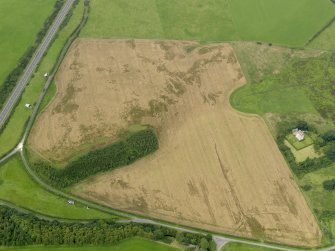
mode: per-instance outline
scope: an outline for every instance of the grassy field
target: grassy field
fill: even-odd
[[[266,80],[258,84],[248,84],[238,89],[231,95],[230,100],[233,107],[238,110],[248,113],[253,113],[263,115],[266,113],[274,113],[282,115],[294,112],[295,113],[315,113],[317,112],[313,105],[313,104],[303,89],[293,86],[288,86],[277,82],[273,80]]]
[[[317,56],[302,58],[294,58],[288,61],[287,65],[281,72],[276,75],[269,76],[259,83],[249,84],[235,91],[230,98],[231,104],[238,110],[249,113],[254,113],[262,115],[266,113],[273,113],[281,115],[285,115],[294,113],[299,114],[307,113],[314,114],[319,114],[322,118],[330,120],[334,118],[335,109],[333,87],[333,81],[335,81],[335,66],[334,55],[325,52],[324,54]]]
[[[296,162],[301,162],[309,158],[311,159],[320,157],[324,154],[318,153],[316,152],[313,145],[308,146],[300,150],[296,150],[296,148],[291,145],[288,141],[285,141],[285,145],[289,147],[291,151],[295,158]]]
[[[56,39],[51,46],[34,76],[30,81],[28,86],[26,88],[19,103],[9,121],[4,131],[0,135],[0,156],[4,154],[13,148],[17,144],[20,139],[22,135],[25,124],[31,113],[30,109],[25,108],[24,104],[28,103],[33,105],[37,100],[39,95],[44,85],[45,81],[43,74],[50,71],[55,63],[58,56],[65,42],[68,37],[79,23],[81,19],[83,12],[84,8],[81,0],[73,14],[68,24],[61,30]],[[50,100],[52,97],[53,91],[55,91],[55,86],[51,85],[50,90],[45,97]],[[44,101],[44,106],[47,101],[48,100]]]
[[[97,37],[150,38],[190,40],[213,41],[229,41],[234,40],[263,41],[294,46],[302,46],[335,15],[335,7],[329,0],[300,0],[296,1],[284,0],[280,1],[274,0],[236,0],[232,1],[228,0],[215,1],[211,0],[190,0],[182,1],[172,0],[168,1],[162,0],[128,1],[116,0],[112,1],[106,0],[94,0],[90,2],[92,7],[89,21],[81,36],[86,37]]]
[[[73,247],[61,247],[63,246],[54,247],[50,246],[50,247],[46,246],[38,247],[40,246],[30,247],[26,247],[4,248],[0,248],[0,250],[4,250],[8,251],[12,250],[27,251],[42,251],[46,250],[51,251],[177,251],[182,249],[174,247],[161,243],[155,242],[150,240],[137,238],[133,238],[131,239],[125,240],[115,245],[111,246],[95,246]]]
[[[319,216],[324,215],[321,213],[328,211],[333,215],[335,214],[335,203],[334,205],[335,197],[335,191],[329,191],[324,189],[322,183],[326,180],[335,178],[335,164],[334,164],[326,168],[323,168],[313,172],[309,173],[304,176],[298,181],[300,186],[302,187],[311,207],[317,214],[322,220],[322,225],[327,229],[326,232],[329,231],[332,236],[330,239],[332,243],[335,235],[335,220],[334,216],[330,216],[325,218]]]
[[[320,34],[312,43],[308,45],[309,48],[320,49],[335,51],[335,21],[334,23]]]
[[[37,34],[42,27],[44,22],[51,12],[56,1],[54,0],[36,0],[31,2],[24,0],[0,0],[0,21],[1,25],[0,30],[0,56],[1,54],[0,63],[0,86],[7,75],[16,65],[20,58],[34,41]]]
[[[326,210],[335,211],[335,191],[324,190],[322,185],[323,181],[335,178],[335,165],[332,166],[315,171],[305,175],[302,179],[299,180],[300,185],[303,186],[309,185],[312,188],[305,192],[310,199],[313,209]]]
[[[42,214],[63,218],[76,219],[88,219],[113,218],[113,216],[93,209],[88,209],[83,205],[78,204],[73,206],[68,204],[66,199],[57,196],[46,191],[33,181],[25,171],[22,163],[18,157],[14,157],[0,167],[0,199],[11,202],[19,207],[23,207],[27,209],[35,211]]]
[[[276,251],[276,249],[272,249],[260,247],[245,244],[235,243],[229,243],[225,245],[221,251]]]

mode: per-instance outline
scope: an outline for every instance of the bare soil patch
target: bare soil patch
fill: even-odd
[[[72,46],[57,76],[58,95],[37,120],[29,141],[34,150],[51,160],[63,161],[85,149],[112,141],[131,124],[141,123],[153,125],[159,130],[160,148],[156,153],[129,166],[93,177],[73,188],[73,192],[79,195],[116,208],[199,228],[289,244],[315,246],[320,243],[321,233],[316,221],[293,178],[267,127],[261,118],[239,113],[230,107],[228,98],[232,90],[246,82],[230,45],[222,44],[202,46],[194,42],[133,40],[80,40]]]

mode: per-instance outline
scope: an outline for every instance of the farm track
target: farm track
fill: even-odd
[[[58,14],[56,18],[44,39],[40,46],[38,48],[29,64],[25,70],[21,78],[17,84],[9,99],[4,107],[0,113],[0,128],[3,126],[8,116],[17,102],[24,90],[30,78],[35,70],[42,59],[52,41],[57,33],[58,30],[72,6],[75,0],[67,0],[66,2]]]

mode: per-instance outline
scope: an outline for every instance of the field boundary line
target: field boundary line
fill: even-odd
[[[332,25],[335,23],[335,17],[334,17],[318,31],[308,40],[304,46],[305,47],[307,47],[309,45],[316,39],[325,31]],[[334,3],[333,0],[332,2]]]

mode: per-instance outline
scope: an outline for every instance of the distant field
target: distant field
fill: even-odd
[[[0,134],[0,156],[14,148],[22,136],[25,124],[32,111],[24,106],[26,103],[33,104],[36,102],[45,83],[45,80],[43,76],[45,72],[50,72],[57,59],[58,56],[64,44],[71,33],[79,23],[82,17],[84,7],[83,6],[83,1],[80,1],[73,14],[69,22],[59,33],[52,45],[48,50],[46,55],[43,59],[38,69],[30,81],[23,94],[18,104],[8,122],[7,126]],[[55,85],[51,85],[41,106],[45,106],[52,97],[55,91]]]
[[[72,206],[68,204],[66,199],[57,196],[46,191],[31,179],[24,169],[23,165],[18,157],[15,157],[0,167],[0,199],[11,202],[19,207],[21,207],[35,211],[42,214],[63,218],[76,219],[89,219],[112,218],[114,216],[100,212],[93,209],[88,209],[83,205],[79,205]]]
[[[335,5],[328,0],[298,0],[294,1],[288,0],[251,0],[247,1],[241,0],[222,0],[218,1],[210,0],[186,0],[182,1],[174,0],[147,0],[143,1],[137,0],[132,1],[112,0],[91,0],[91,15],[87,25],[82,34],[83,37],[96,37],[149,38],[212,41],[228,41],[235,40],[262,41],[293,46],[302,46],[335,15]]]
[[[41,247],[35,246],[37,247],[26,247],[4,248],[0,248],[0,250],[4,250],[8,251],[12,250],[27,251],[42,251],[46,250],[51,251],[178,251],[182,249],[177,248],[164,244],[156,242],[149,240],[137,238],[133,238],[126,240],[122,241],[118,244],[111,246],[95,246],[73,247],[64,247],[60,246],[56,247],[51,247],[45,246]]]
[[[259,117],[243,115],[231,109],[227,99],[231,91],[245,82],[231,45],[217,44],[204,46],[194,42],[138,40],[112,40],[80,39],[72,46],[57,75],[57,95],[37,119],[29,139],[30,146],[48,159],[61,160],[87,147],[93,148],[101,145],[101,139],[113,140],[132,123],[149,124],[158,129],[160,149],[155,153],[129,166],[92,178],[72,190],[77,194],[114,207],[204,229],[227,232],[256,238],[308,245],[316,245],[320,232],[315,220],[292,178],[288,168],[265,124]]]
[[[42,27],[45,20],[51,13],[56,0],[36,0],[32,1],[20,0],[1,0],[0,3],[0,38],[0,85],[2,85],[4,80],[7,75],[16,65],[18,61],[28,48],[34,41],[37,34]]]
[[[225,245],[221,251],[276,251],[276,249],[272,249],[260,247],[245,244],[235,243],[229,243]]]

